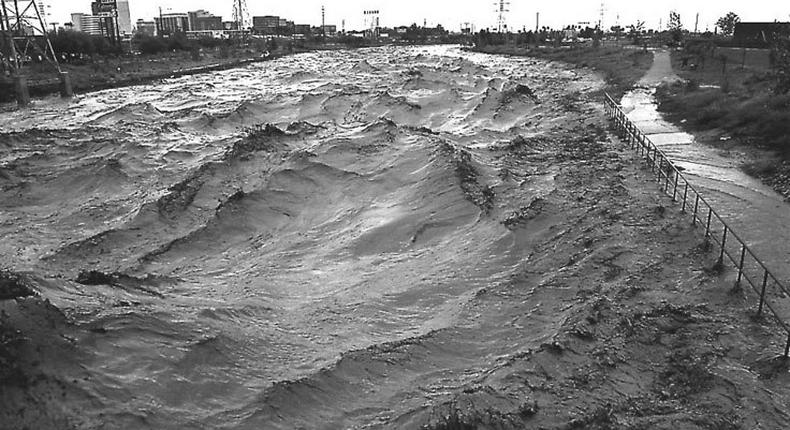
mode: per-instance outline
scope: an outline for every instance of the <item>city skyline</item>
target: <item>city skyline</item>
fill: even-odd
[[[363,11],[373,9],[381,10],[381,26],[395,26],[427,23],[430,27],[439,24],[451,30],[457,29],[464,23],[472,23],[477,29],[495,28],[497,23],[496,7],[492,1],[463,2],[402,0],[397,2],[377,1],[304,0],[295,2],[275,3],[247,0],[250,16],[277,15],[300,23],[316,25],[321,24],[321,5],[326,7],[326,23],[339,26],[345,20],[347,29],[361,29],[365,23]],[[743,3],[735,0],[709,1],[684,1],[672,0],[638,5],[626,0],[604,1],[603,27],[608,28],[616,24],[627,26],[645,20],[647,28],[666,27],[670,10],[676,10],[680,13],[684,27],[689,30],[694,30],[697,13],[699,13],[699,31],[714,30],[716,20],[730,11],[737,13],[744,21],[790,21],[790,6],[767,0],[755,0],[745,7]],[[540,13],[540,25],[557,28],[572,24],[585,23],[595,26],[601,18],[601,2],[594,0],[563,0],[538,6],[533,2],[511,0],[506,18],[510,30],[535,29],[536,13]],[[220,4],[215,0],[129,0],[132,22],[139,19],[150,20],[159,14],[159,6],[164,13],[192,11],[204,9],[228,21],[232,19],[232,0]],[[51,1],[50,22],[68,23],[72,12],[90,12],[90,0]]]

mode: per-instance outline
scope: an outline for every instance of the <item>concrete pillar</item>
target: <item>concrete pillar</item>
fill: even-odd
[[[27,80],[26,76],[18,76],[20,75],[14,77],[14,80],[16,99],[19,106],[25,106],[29,105],[31,101],[29,91]]]
[[[70,98],[74,96],[73,88],[70,76],[68,72],[60,72],[60,91],[61,97],[66,98]]]

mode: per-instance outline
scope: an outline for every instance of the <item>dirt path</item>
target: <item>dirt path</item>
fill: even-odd
[[[645,76],[638,81],[638,85],[645,86],[653,88],[664,82],[680,80],[679,76],[675,74],[672,68],[670,54],[668,51],[663,50],[654,52],[654,58],[652,67],[648,71]]]
[[[748,149],[730,149],[724,150],[698,142],[694,135],[684,132],[676,125],[666,121],[658,111],[654,96],[655,88],[663,82],[680,79],[672,70],[669,53],[660,51],[655,57],[655,64],[640,82],[645,87],[636,89],[623,97],[622,104],[630,119],[683,170],[685,175],[730,226],[778,278],[787,284],[790,279],[790,270],[785,262],[790,255],[790,212],[784,198],[770,187],[741,170],[742,163],[749,158]],[[773,294],[773,305],[786,321],[790,321],[790,299]],[[746,274],[756,280],[762,278],[763,272],[756,262],[748,261],[753,269]],[[730,252],[735,255],[741,251],[731,240]],[[720,228],[717,237],[723,233]]]

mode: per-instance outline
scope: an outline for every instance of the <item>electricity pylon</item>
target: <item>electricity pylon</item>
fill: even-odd
[[[249,9],[248,11],[246,0],[233,0],[233,19],[237,26],[237,30],[242,31],[247,28],[250,27],[249,22]]]
[[[502,32],[503,28],[507,30],[507,22],[506,15],[509,11],[508,7],[510,6],[510,2],[505,0],[500,0],[494,4],[498,8],[496,9],[497,15],[497,22],[498,32]]]
[[[0,53],[2,60],[6,62],[14,75],[19,75],[22,68],[25,64],[35,59],[34,55],[51,63],[60,72],[60,66],[48,36],[46,24],[35,0],[0,0],[0,31],[2,38],[0,42]]]

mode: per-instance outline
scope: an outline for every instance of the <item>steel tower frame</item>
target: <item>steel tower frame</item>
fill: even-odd
[[[497,8],[496,12],[498,14],[497,18],[497,22],[498,32],[501,33],[503,28],[507,28],[507,19],[506,15],[509,11],[510,1],[500,0],[494,4]]]
[[[238,31],[242,31],[249,27],[249,12],[246,0],[233,0],[233,19],[236,24]]]
[[[31,54],[37,53],[53,65],[57,71],[61,72],[58,60],[48,36],[46,24],[35,0],[0,0],[0,49],[0,53],[9,64],[14,74],[18,75]]]

